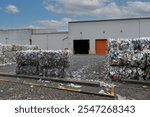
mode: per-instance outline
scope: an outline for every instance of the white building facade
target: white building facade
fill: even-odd
[[[31,45],[29,44],[35,45],[39,45],[37,46],[41,49],[54,50],[64,49],[68,47],[68,32],[57,32],[56,30],[46,29],[10,29],[6,30],[0,30],[0,43],[5,44],[16,44]]]
[[[34,45],[38,45],[39,47],[40,48],[46,50],[59,50],[59,49],[63,50],[68,47],[68,32],[54,32],[52,33],[32,33],[31,37],[32,41],[33,46]]]
[[[29,44],[29,40],[31,36],[31,30],[27,29],[9,29],[7,30],[0,30],[0,43],[5,44]]]
[[[88,53],[93,54],[103,54],[105,50],[101,53],[98,51],[101,49],[105,49],[106,49],[107,45],[104,45],[108,43],[103,41],[107,40],[105,39],[114,38],[131,38],[146,37],[150,37],[150,18],[132,18],[128,19],[120,19],[104,20],[86,21],[79,21],[69,22],[69,39],[70,39],[69,43],[71,50],[76,51],[75,49],[77,49],[78,52],[76,53],[80,53],[80,48],[75,46],[81,42],[82,43],[84,43],[85,42],[86,47],[87,45],[89,42],[89,49],[87,46],[88,52]],[[84,46],[84,44],[83,44],[79,45],[82,46]],[[79,40],[83,40],[83,42],[82,42]],[[81,48],[82,50],[83,48],[81,47]],[[104,46],[102,47],[99,46]],[[85,53],[87,52],[86,50]],[[87,44],[87,40],[88,42]]]

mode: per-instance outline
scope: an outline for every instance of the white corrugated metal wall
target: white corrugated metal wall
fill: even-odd
[[[66,32],[63,32],[59,33],[47,33],[43,34],[45,33],[41,34],[43,33],[39,34],[41,33],[36,34],[32,34],[31,37],[33,44],[34,45],[40,45],[38,46],[42,49],[46,49],[55,50],[68,48],[68,46],[67,42],[64,42],[64,39],[68,37],[68,33]]]

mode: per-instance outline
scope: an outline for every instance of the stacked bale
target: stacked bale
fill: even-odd
[[[69,61],[70,55],[71,55],[69,51],[65,51],[61,50],[55,51],[49,50],[47,51],[44,50],[40,51],[21,51],[16,53],[17,65],[16,72],[17,74],[34,75],[48,76],[59,77],[63,77],[66,73],[66,69],[69,67],[70,63],[70,59]],[[31,71],[32,70],[34,71]]]
[[[108,54],[109,61],[109,65],[110,65],[109,69],[109,73],[110,77],[114,80],[123,79],[133,79],[142,80],[146,80],[150,79],[149,71],[150,72],[149,68],[150,64],[150,38],[142,38],[138,39],[109,39],[108,42],[109,49],[108,47],[109,55]]]
[[[37,50],[33,50],[35,51],[27,50],[29,51],[20,51],[16,52],[16,64],[17,62],[16,72],[17,74],[21,74],[34,75],[38,75],[38,70],[37,72],[38,68],[38,53],[41,51]]]
[[[0,64],[4,64],[15,63],[16,61],[16,56],[15,58],[16,52],[17,51],[26,50],[30,50],[28,49],[32,50],[36,50],[39,48],[37,46],[31,45],[18,45],[4,44],[0,44]]]
[[[1,53],[0,60],[0,64],[3,64],[15,62],[15,60],[13,56],[14,54],[12,51],[12,45],[4,45],[0,44],[0,52],[1,50],[0,55]]]

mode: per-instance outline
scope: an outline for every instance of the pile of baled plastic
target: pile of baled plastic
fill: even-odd
[[[143,80],[150,80],[150,38],[137,38],[135,39],[109,39],[108,42],[108,50],[109,68],[109,73],[110,77],[114,80],[122,79],[126,79]]]
[[[0,44],[0,64],[4,64],[2,65],[14,63],[16,62],[16,57],[15,56],[17,51],[26,50],[38,50],[38,46],[32,45],[22,45],[8,44]]]
[[[66,70],[70,65],[70,61],[71,53],[69,51],[57,50],[36,50],[32,51],[20,51],[16,53],[16,57],[17,63],[16,72],[17,74],[32,75],[48,76],[57,77],[62,77],[66,74]]]

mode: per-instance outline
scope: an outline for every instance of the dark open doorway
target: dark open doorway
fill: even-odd
[[[89,40],[74,40],[74,54],[89,54]]]

